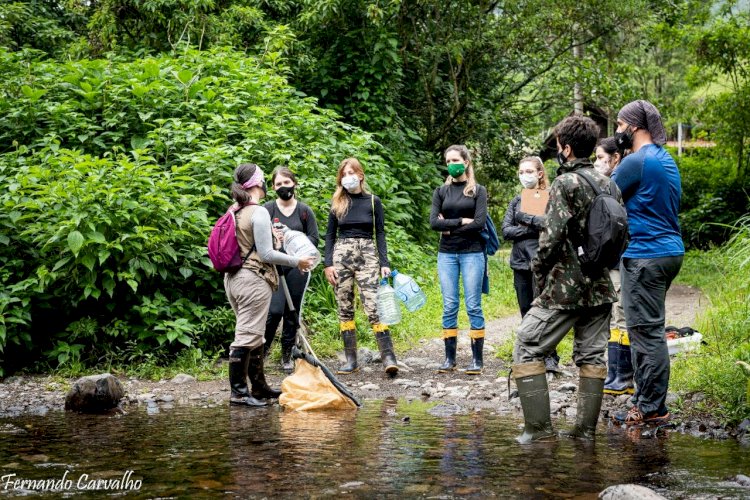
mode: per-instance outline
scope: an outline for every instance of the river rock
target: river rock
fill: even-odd
[[[111,374],[99,374],[80,378],[73,385],[66,397],[65,406],[65,410],[87,413],[100,413],[116,407],[124,395],[124,390],[119,380]]]
[[[196,382],[196,379],[190,375],[186,374],[180,373],[171,379],[171,382],[175,384],[187,384]]]
[[[406,387],[420,387],[420,383],[418,381],[406,379],[399,379],[395,381],[394,382],[395,385],[400,385]]]
[[[746,476],[747,475],[738,474],[732,478],[733,481],[744,487],[750,487],[750,477]]]
[[[439,417],[445,417],[460,414],[465,414],[466,410],[458,404],[442,403],[426,411],[431,415]]]
[[[377,361],[375,358],[376,353],[369,349],[365,347],[360,347],[357,354],[358,358],[358,362],[361,364],[368,364],[374,362],[380,362],[380,357],[378,352]]]
[[[562,392],[574,392],[578,389],[577,388],[575,384],[571,382],[567,382],[562,384],[562,385],[558,387],[558,390]]]
[[[377,384],[369,383],[364,385],[359,389],[366,391],[376,391],[380,389],[380,388]]]
[[[605,500],[657,500],[666,498],[646,487],[634,484],[622,484],[608,487],[600,493],[598,498]]]
[[[665,403],[667,406],[671,406],[675,404],[679,401],[680,397],[676,394],[672,392],[668,392],[666,397],[665,399]]]

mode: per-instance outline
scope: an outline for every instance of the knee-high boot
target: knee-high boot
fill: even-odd
[[[337,374],[350,374],[355,372],[359,369],[357,361],[357,341],[354,321],[341,322],[341,333],[344,345],[344,353],[346,357],[346,364],[337,370]]]
[[[607,389],[609,386],[615,379],[617,375],[617,369],[619,357],[619,352],[618,347],[620,339],[620,330],[616,328],[610,330],[610,338],[608,344],[608,356],[607,365],[608,369],[607,376],[604,382],[604,392],[607,393]]]
[[[628,332],[624,330],[620,332],[620,338],[617,347],[617,363],[616,376],[614,380],[604,386],[604,393],[616,395],[627,394],[633,394],[634,390],[634,385],[633,381],[634,371],[632,357]]]
[[[516,382],[524,416],[525,425],[523,433],[515,439],[521,444],[526,444],[536,441],[556,437],[552,430],[550,410],[550,404],[545,365],[543,360],[513,365],[512,370],[512,375]]]
[[[248,370],[248,374],[252,388],[251,393],[254,398],[259,399],[277,399],[281,394],[280,390],[271,388],[267,383],[264,373],[264,365],[263,346],[250,351]]]
[[[240,347],[231,349],[229,359],[229,375],[231,391],[230,400],[230,404],[244,405],[249,406],[266,406],[267,402],[257,399],[250,394],[247,383],[250,355],[250,348]]]
[[[375,337],[381,354],[381,359],[386,372],[388,375],[395,376],[399,371],[390,333],[386,325],[381,324],[372,325],[375,333]]]
[[[445,346],[445,360],[442,366],[438,370],[439,373],[446,373],[454,371],[456,368],[457,335],[457,329],[443,329],[443,338]]]
[[[580,369],[578,397],[576,420],[574,428],[570,431],[564,432],[563,435],[573,438],[580,438],[590,440],[594,439],[603,397],[604,378],[607,372],[605,366],[595,365],[582,365]]]
[[[472,330],[469,332],[471,340],[472,360],[470,365],[466,368],[465,373],[469,375],[477,375],[481,374],[483,367],[483,350],[485,331],[484,329]]]

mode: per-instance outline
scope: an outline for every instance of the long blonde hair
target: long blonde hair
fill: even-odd
[[[363,193],[368,193],[367,187],[364,181],[364,171],[360,162],[356,158],[352,157],[343,160],[339,166],[337,173],[336,182],[337,186],[332,198],[332,211],[339,220],[343,218],[347,213],[351,205],[351,198],[347,190],[343,188],[341,181],[344,175],[344,170],[347,166],[351,167],[354,172],[362,178],[361,187]]]
[[[550,184],[547,173],[542,160],[539,156],[529,156],[524,158],[519,162],[519,166],[524,163],[528,162],[534,164],[538,172],[542,171],[543,175],[539,180],[537,187],[537,189],[545,190],[548,189]]]
[[[476,196],[476,180],[474,175],[472,159],[471,158],[471,154],[468,148],[463,145],[451,145],[444,151],[444,159],[450,151],[457,151],[465,162],[466,164],[466,168],[465,173],[467,177],[467,182],[463,192],[464,195],[472,198]],[[449,175],[445,181],[446,185],[453,183],[453,178]]]

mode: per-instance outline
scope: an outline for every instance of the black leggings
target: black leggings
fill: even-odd
[[[535,297],[534,292],[535,286],[534,288],[533,273],[529,270],[518,270],[514,269],[514,286],[516,293],[520,311],[523,318],[527,312],[528,312]],[[555,349],[548,355],[557,362],[559,361],[559,357]]]
[[[296,268],[282,267],[279,275],[285,277],[295,311],[289,311],[283,287],[280,281],[279,288],[273,293],[266,324],[265,335],[266,351],[270,349],[279,324],[283,318],[281,343],[283,347],[291,348],[295,341],[299,325],[302,302],[310,277],[311,273],[303,273]]]

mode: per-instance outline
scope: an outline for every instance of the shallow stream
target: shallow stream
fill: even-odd
[[[487,412],[432,416],[427,405],[390,400],[370,401],[358,412],[314,413],[285,412],[277,407],[256,410],[230,406],[210,408],[180,406],[166,409],[139,407],[125,415],[91,416],[54,412],[44,415],[0,419],[0,495],[20,495],[40,491],[40,481],[56,482],[68,496],[100,497],[104,494],[135,498],[208,496],[269,497],[329,497],[347,494],[357,497],[522,497],[595,498],[600,491],[613,484],[636,483],[650,487],[668,498],[748,498],[750,491],[725,478],[750,473],[750,452],[733,441],[701,440],[672,431],[654,438],[601,424],[595,445],[566,440],[522,447],[513,442],[521,421]]]

